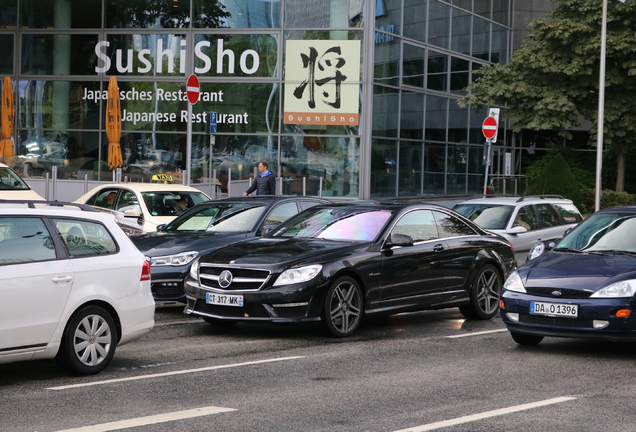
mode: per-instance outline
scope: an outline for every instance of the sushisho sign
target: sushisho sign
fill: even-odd
[[[356,40],[286,40],[284,102],[284,124],[337,125],[359,125],[360,46],[360,41]]]

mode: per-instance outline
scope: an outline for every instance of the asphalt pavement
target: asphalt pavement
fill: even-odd
[[[156,329],[140,340],[118,348],[113,361],[103,373],[89,377],[68,377],[50,360],[0,365],[0,430],[13,432],[84,431],[389,431],[577,431],[630,430],[634,418],[632,404],[636,392],[633,368],[636,345],[547,338],[537,347],[519,347],[512,341],[499,318],[486,321],[466,321],[456,309],[403,314],[365,322],[351,339],[333,339],[315,328],[299,328],[249,324],[221,329],[182,314],[180,305],[163,305],[157,309]]]

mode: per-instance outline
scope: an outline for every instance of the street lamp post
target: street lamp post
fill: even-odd
[[[602,11],[601,45],[600,58],[599,87],[598,119],[597,126],[597,150],[596,173],[595,206],[595,211],[600,210],[601,186],[602,161],[603,145],[604,119],[605,76],[606,56],[607,11],[608,0],[603,0]]]

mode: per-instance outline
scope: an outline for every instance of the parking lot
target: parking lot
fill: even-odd
[[[520,347],[511,340],[499,317],[485,321],[466,321],[456,309],[405,314],[365,322],[353,338],[333,339],[314,329],[240,324],[230,329],[218,329],[181,313],[181,306],[161,305],[157,308],[155,329],[139,341],[119,347],[110,367],[97,376],[68,377],[51,360],[0,365],[0,415],[3,431],[104,431],[108,430],[189,431],[503,431],[589,431],[626,429],[633,418],[634,381],[633,364],[636,345],[547,338],[539,347]]]

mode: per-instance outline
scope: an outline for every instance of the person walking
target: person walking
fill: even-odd
[[[250,194],[256,190],[256,195],[276,195],[276,185],[275,178],[272,172],[268,170],[268,161],[263,160],[258,163],[258,169],[259,173],[252,184],[242,195],[246,196]]]

